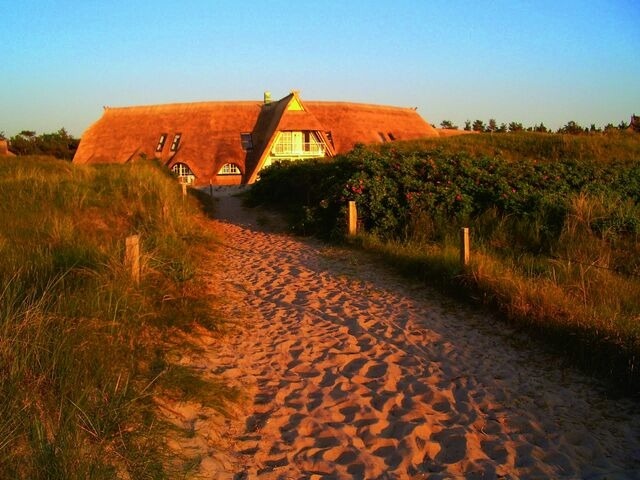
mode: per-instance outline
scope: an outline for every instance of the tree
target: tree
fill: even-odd
[[[508,128],[509,128],[509,132],[518,132],[523,130],[523,126],[522,123],[518,122],[512,122],[514,121],[510,122]]]
[[[618,128],[620,130],[625,130],[630,126],[625,121],[621,121],[618,125],[617,129]]]
[[[465,121],[464,131],[471,131],[471,122],[468,120]]]
[[[457,130],[458,128],[458,126],[454,125],[453,124],[450,120],[443,120],[440,125],[442,129],[446,129]]]
[[[10,139],[10,150],[17,155],[50,155],[62,159],[72,159],[79,144],[79,140],[70,135],[64,128],[62,128],[54,133],[48,133],[37,136],[35,131],[24,130]]]
[[[491,118],[486,129],[488,131],[492,133],[496,131],[497,129],[497,123],[495,119]]]
[[[566,125],[558,130],[558,133],[570,134],[577,135],[575,134],[580,134],[584,132],[584,129],[578,124],[574,121],[569,121]]]
[[[7,138],[4,131],[0,131],[0,140],[7,140]]]
[[[548,131],[547,127],[545,126],[543,122],[540,123],[540,124],[533,127],[533,131],[536,132],[543,133],[547,133]]]
[[[478,132],[484,132],[485,130],[485,126],[483,121],[478,119],[474,121],[472,125],[472,130]]]
[[[507,126],[505,123],[501,123],[497,130],[495,131],[498,133],[506,133],[507,131]]]

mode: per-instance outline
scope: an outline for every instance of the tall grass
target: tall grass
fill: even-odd
[[[207,313],[205,294],[198,288],[195,249],[211,241],[201,232],[196,201],[182,197],[178,186],[163,170],[148,163],[119,166],[79,166],[48,158],[23,157],[0,160],[0,399],[0,478],[51,479],[120,478],[166,478],[161,423],[156,416],[152,396],[165,388],[171,366],[163,361],[168,347],[162,347],[171,327],[187,329],[193,320],[215,328],[217,319]],[[133,233],[141,234],[143,275],[140,286],[134,286],[123,264],[124,238]]]
[[[440,148],[444,151],[450,153],[466,152],[476,157],[489,156],[499,156],[510,161],[534,160],[556,162],[569,159],[580,162],[588,161],[615,162],[636,162],[640,157],[640,143],[635,132],[613,131],[605,133],[585,135],[576,135],[532,132],[523,132],[496,134],[463,135],[443,138],[438,137],[392,144],[393,148],[409,151],[420,149]],[[390,148],[388,143],[383,149]]]

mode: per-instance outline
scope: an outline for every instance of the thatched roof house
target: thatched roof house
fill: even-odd
[[[263,101],[207,102],[116,108],[105,108],[103,116],[84,133],[73,161],[80,164],[91,163],[124,163],[144,156],[158,158],[184,181],[198,185],[254,183],[260,170],[277,160],[292,160],[327,157],[348,151],[357,143],[369,144],[434,136],[439,134],[414,109],[396,107],[338,102],[302,101],[296,91],[273,103],[266,92]]]
[[[1,138],[0,143],[0,156],[15,156],[8,148],[8,144],[7,140]]]

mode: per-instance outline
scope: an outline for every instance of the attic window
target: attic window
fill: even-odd
[[[237,165],[231,163],[227,163],[219,170],[218,175],[241,175],[241,171]]]
[[[328,132],[325,132],[326,137],[328,140],[333,146],[334,142],[333,144],[332,132],[330,131],[326,131]]]
[[[171,151],[174,152],[176,151],[179,145],[181,137],[181,133],[176,133],[174,137],[173,141],[170,148]]]
[[[160,137],[156,148],[156,152],[160,152],[162,151],[167,138],[167,134],[166,133],[162,133]]]
[[[177,163],[171,167],[171,171],[176,175],[181,183],[185,183],[189,184],[193,183],[195,179],[195,175],[187,165],[183,163]]]
[[[242,133],[240,134],[241,138],[241,142],[243,150],[248,151],[252,150],[253,148],[252,136],[251,133]]]
[[[390,132],[387,133],[388,138],[392,141],[395,141],[396,137],[395,139],[395,136]]]
[[[382,132],[378,132],[380,138],[383,143],[387,142],[387,138],[386,138],[384,133]]]

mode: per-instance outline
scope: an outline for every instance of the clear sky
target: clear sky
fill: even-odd
[[[212,100],[261,100],[264,90],[270,90],[275,100],[297,88],[303,100],[337,100],[415,107],[428,122],[438,124],[446,118],[463,127],[464,120],[520,121],[526,126],[541,122],[555,129],[573,120],[583,125],[628,122],[632,113],[640,114],[640,0],[496,0],[492,1],[372,0],[269,1],[205,0],[77,0],[0,0],[0,130],[11,136],[26,129],[44,133],[64,128],[77,137],[101,115],[103,105],[116,106]]]

